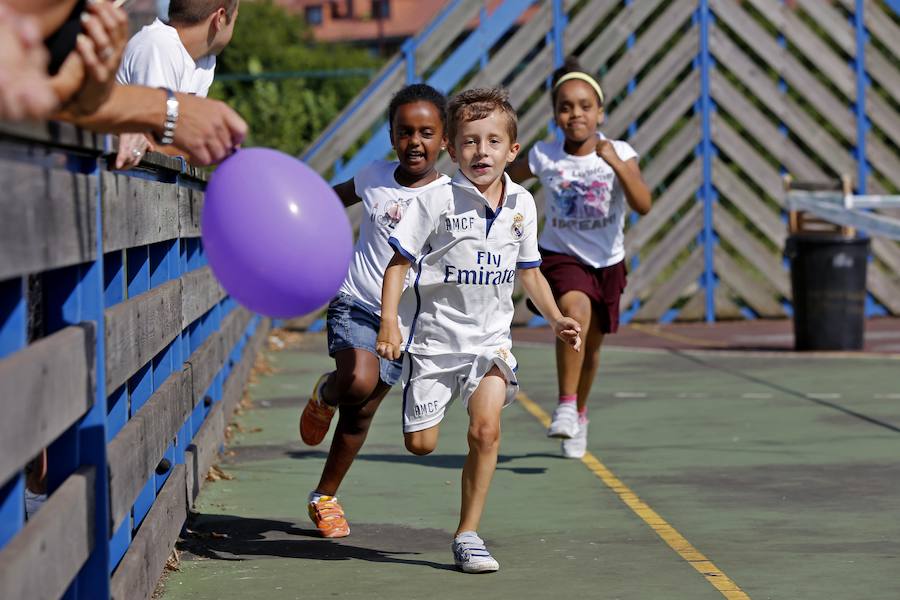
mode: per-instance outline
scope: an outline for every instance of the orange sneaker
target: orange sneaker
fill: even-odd
[[[323,537],[328,538],[334,538],[345,537],[349,535],[350,529],[341,506],[335,498],[330,496],[322,496],[315,502],[309,502],[308,507],[309,516]]]
[[[336,409],[328,405],[320,400],[319,395],[320,388],[330,373],[325,373],[317,381],[309,400],[300,417],[299,428],[301,439],[308,445],[317,445],[321,443],[328,431],[332,419]]]

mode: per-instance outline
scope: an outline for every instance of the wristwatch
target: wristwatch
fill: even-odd
[[[164,125],[162,135],[154,135],[158,143],[162,145],[169,145],[173,143],[175,136],[175,131],[179,114],[179,103],[173,91],[167,88],[159,88],[167,92],[166,107],[166,119]]]

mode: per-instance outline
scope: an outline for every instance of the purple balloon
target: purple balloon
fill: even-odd
[[[301,161],[276,150],[261,148],[241,149],[223,162],[214,172],[208,183],[201,219],[202,239],[210,267],[226,291],[248,309],[271,317],[286,318],[303,315],[323,306],[335,295],[348,270],[353,248],[352,231],[342,203],[325,180]]]

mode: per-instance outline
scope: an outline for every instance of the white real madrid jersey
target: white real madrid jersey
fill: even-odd
[[[354,296],[357,301],[375,314],[380,314],[382,282],[385,270],[394,252],[387,242],[391,233],[403,217],[413,198],[435,187],[449,184],[450,178],[442,174],[433,182],[418,188],[405,187],[396,182],[394,175],[399,163],[395,161],[375,161],[358,173],[354,178],[355,192],[362,200],[365,215],[360,225],[359,235],[348,273],[339,291]]]
[[[487,350],[511,346],[510,327],[514,310],[512,298],[516,269],[537,267],[540,263],[537,241],[537,218],[534,200],[530,193],[504,175],[504,196],[496,212],[477,188],[460,171],[448,185],[433,188],[416,199],[409,207],[405,217],[391,235],[390,244],[416,266],[413,285],[406,289],[401,298],[399,314],[407,352],[428,355],[451,353],[479,354]]]
[[[624,221],[627,205],[622,187],[612,168],[594,152],[584,156],[570,155],[564,151],[562,141],[538,142],[528,154],[529,166],[533,174],[539,178],[546,191],[545,223],[539,243],[544,249],[573,256],[595,268],[610,266],[623,260],[625,256],[624,239]],[[637,157],[637,153],[627,142],[616,140],[611,142],[620,159],[624,161]]]

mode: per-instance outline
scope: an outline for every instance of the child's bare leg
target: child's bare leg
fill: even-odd
[[[355,348],[338,351],[334,356],[337,369],[330,374],[322,389],[322,401],[332,406],[348,404],[353,405],[361,404],[371,398],[380,382],[379,373],[380,365],[378,356],[369,351]]]
[[[557,338],[556,345],[556,354],[559,396],[573,396],[577,394],[585,355],[583,352],[577,352],[569,345]],[[590,337],[589,325],[591,321],[592,308],[590,298],[581,291],[571,291],[562,295],[559,300],[559,307],[562,314],[578,321],[582,326],[582,339]]]
[[[581,372],[577,390],[577,407],[580,412],[584,411],[600,362],[600,350],[604,336],[600,329],[598,317],[594,313],[589,329],[589,334],[585,336],[584,343],[582,350],[584,354]]]
[[[506,381],[498,367],[494,366],[483,379],[469,400],[468,409],[470,420],[468,435],[469,451],[462,474],[462,499],[459,525],[456,535],[464,531],[477,531],[497,461],[500,438],[500,415],[506,396]]]
[[[369,400],[361,405],[340,405],[339,416],[329,452],[316,492],[328,496],[335,496],[341,483],[366,439],[374,414],[391,387],[383,382],[379,382]]]
[[[404,433],[404,439],[407,450],[412,453],[418,455],[426,455],[431,453],[437,446],[439,430],[439,424],[430,428],[414,432],[410,432]]]

